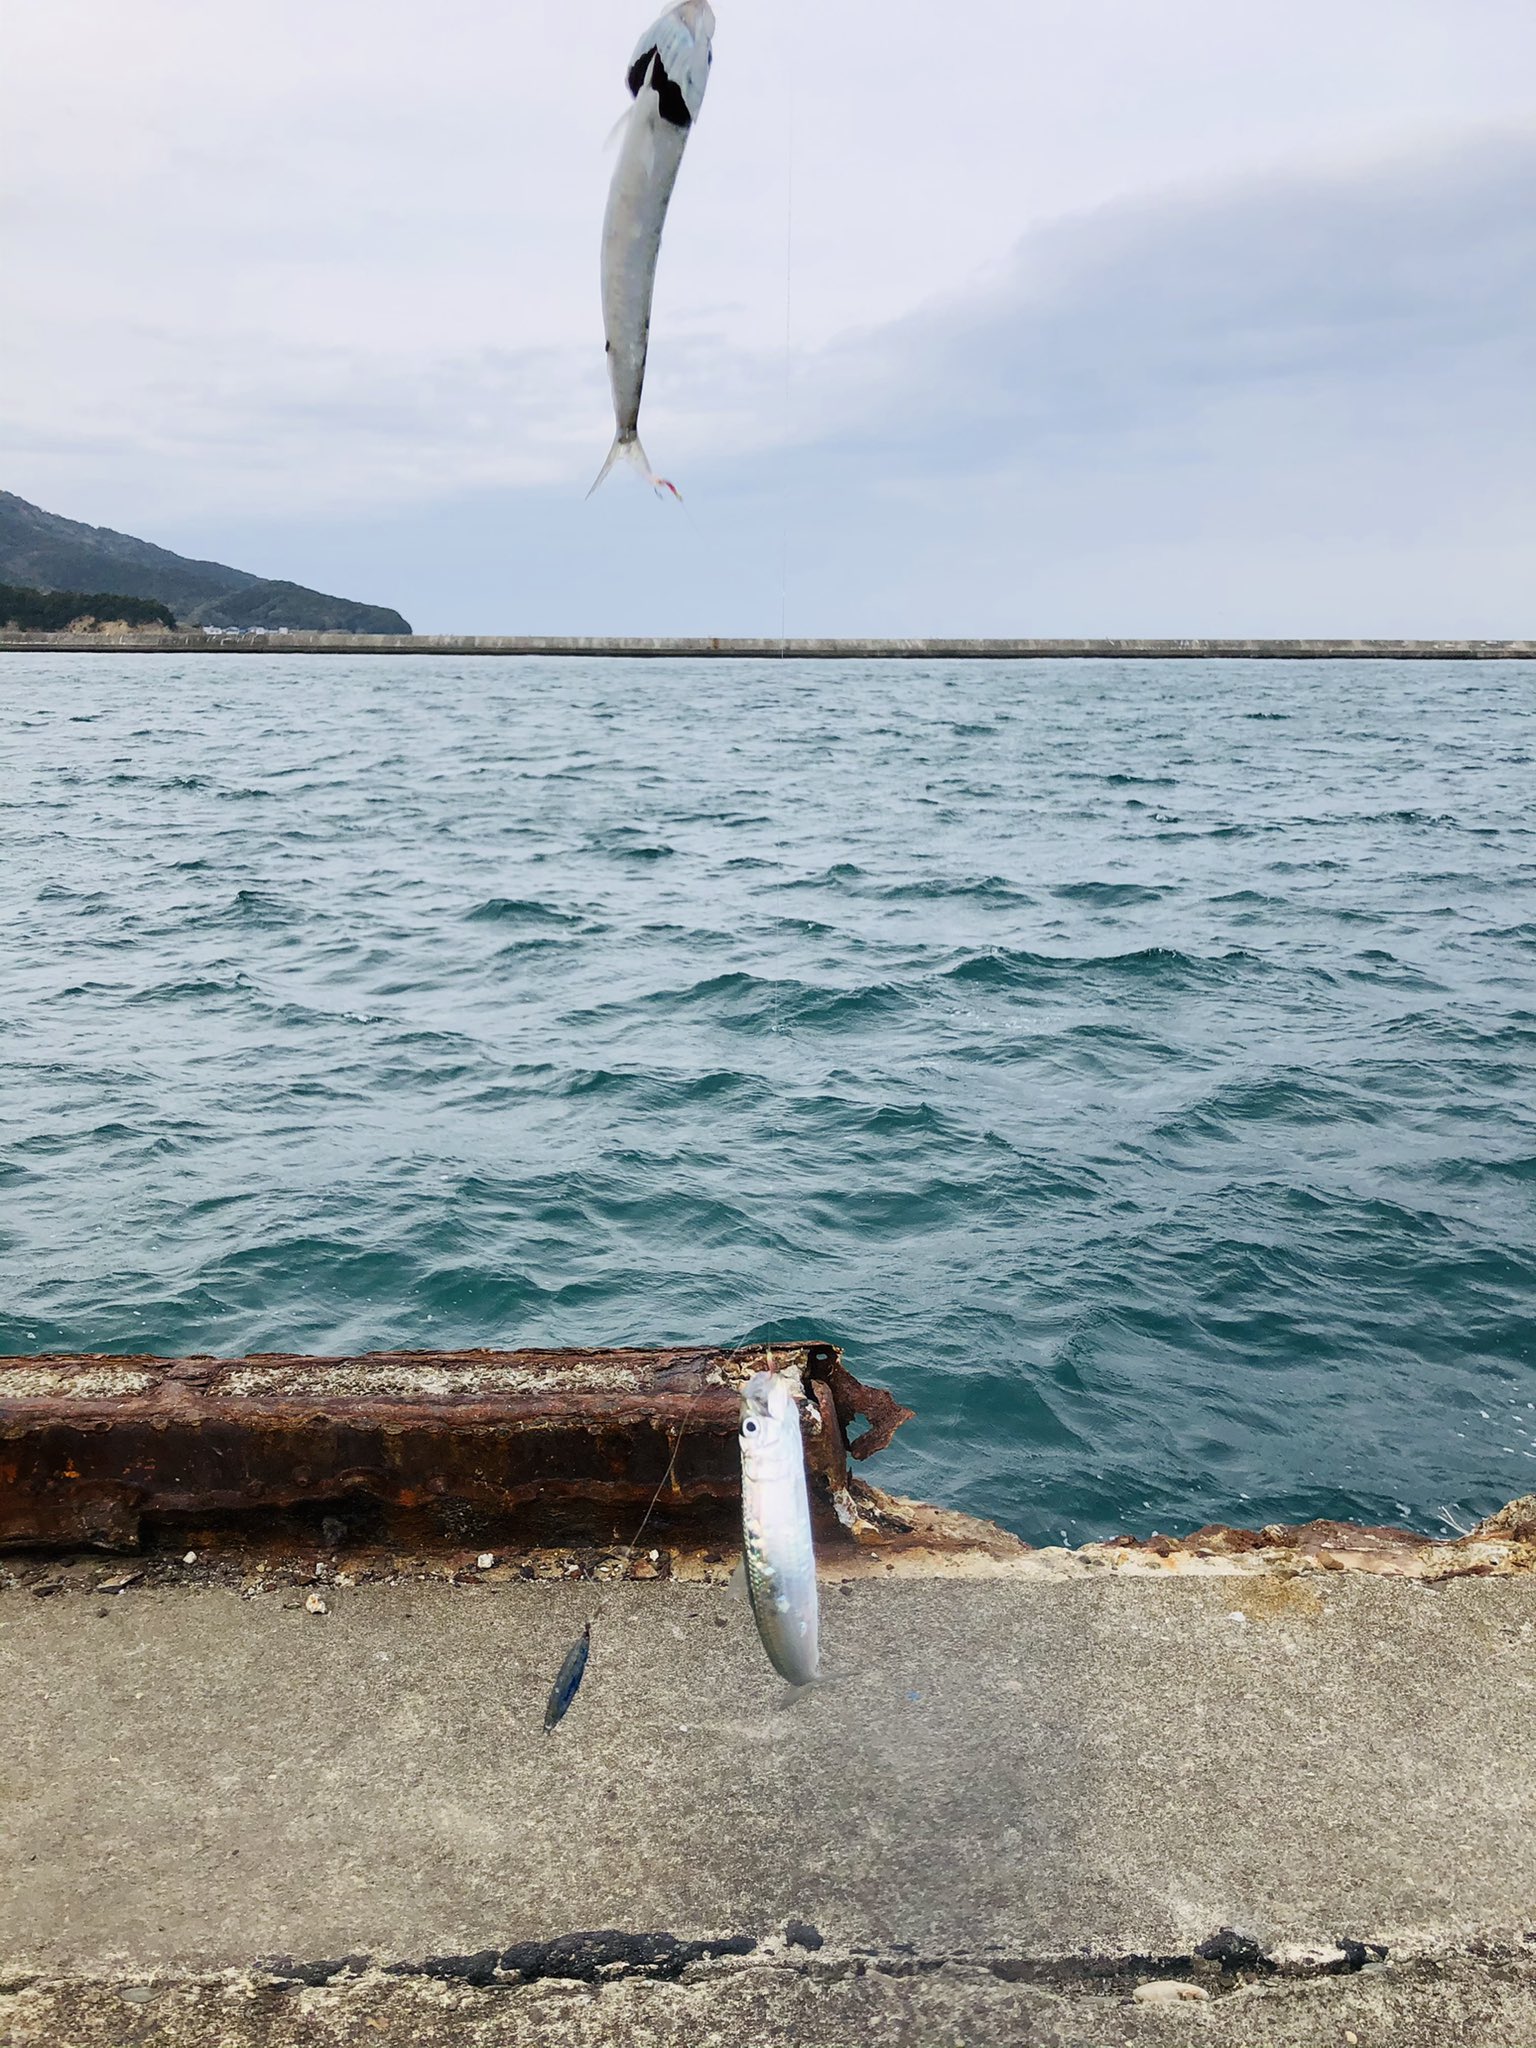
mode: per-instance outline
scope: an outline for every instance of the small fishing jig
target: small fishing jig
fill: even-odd
[[[565,1658],[549,1695],[544,1718],[545,1734],[553,1731],[570,1708],[581,1685],[589,1655],[591,1626],[589,1621]]]

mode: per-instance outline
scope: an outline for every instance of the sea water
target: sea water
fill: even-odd
[[[1445,1530],[1536,1484],[1536,667],[1522,664],[649,662],[99,655],[0,662],[0,1348],[162,1352],[652,1343],[824,1334],[918,1412],[872,1478],[998,1519],[1034,1540],[1335,1515]]]

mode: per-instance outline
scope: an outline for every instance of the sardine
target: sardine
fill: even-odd
[[[653,473],[638,436],[638,419],[645,373],[656,268],[666,214],[692,125],[700,112],[708,80],[715,18],[707,0],[680,0],[640,38],[625,77],[634,104],[624,120],[618,161],[612,178],[603,225],[601,271],[604,330],[616,429],[610,452],[591,490],[595,491],[620,459],[634,464],[656,490],[678,495],[674,485]]]
[[[742,1473],[743,1559],[747,1589],[761,1642],[773,1667],[795,1688],[812,1684],[820,1678],[818,1590],[799,1409],[787,1380],[781,1375],[760,1372],[749,1379],[742,1391],[739,1441]]]

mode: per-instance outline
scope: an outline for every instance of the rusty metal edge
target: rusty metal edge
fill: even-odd
[[[837,1346],[812,1339],[769,1346],[388,1353],[332,1358],[268,1353],[239,1358],[54,1353],[0,1359],[0,1547],[135,1547],[144,1518],[269,1514],[358,1497],[384,1510],[442,1516],[517,1514],[536,1525],[539,1513],[587,1502],[595,1515],[624,1511],[664,1488],[663,1512],[676,1516],[729,1504],[738,1493],[735,1386],[756,1369],[797,1373],[807,1396],[807,1465],[823,1522],[835,1531],[849,1480],[844,1425],[862,1416],[871,1425],[855,1448],[864,1456],[911,1412],[848,1374]],[[559,1386],[561,1375],[589,1381],[607,1370],[616,1378],[612,1389]],[[237,1374],[255,1374],[265,1383],[251,1391],[225,1391]],[[56,1384],[7,1397],[28,1376]],[[432,1390],[430,1380],[446,1374],[471,1383]],[[538,1382],[519,1390],[520,1373]]]

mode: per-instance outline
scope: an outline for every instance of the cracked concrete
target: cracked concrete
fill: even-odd
[[[0,2000],[0,2036],[16,2048],[149,2048],[312,2048],[316,2042],[409,2048],[641,2048],[735,2048],[746,2042],[757,2048],[867,2048],[867,2044],[988,2044],[990,2048],[1313,2048],[1355,2041],[1373,2048],[1530,2048],[1536,1969],[1505,1961],[1462,1967],[1393,1967],[1311,1983],[1267,1981],[1194,2005],[1148,2006],[1116,1992],[1067,1995],[1041,1987],[1008,1985],[981,1971],[954,1965],[917,1979],[869,1972],[829,1980],[768,1965],[701,1975],[686,1983],[543,1984],[515,1993],[370,1975],[331,1987],[292,1992],[255,1979],[39,1983]]]
[[[850,1675],[786,1711],[743,1610],[700,1582],[329,1585],[322,1617],[290,1586],[250,1594],[222,1582],[0,1594],[0,1837],[0,2039],[280,2045],[297,2039],[596,2043],[733,2040],[1266,2043],[1536,2041],[1536,1582],[1527,1577],[1439,1582],[1338,1573],[1288,1577],[869,1578],[825,1590],[828,1655]],[[547,1738],[541,1712],[554,1669],[596,1603],[592,1662],[571,1715]],[[1168,2007],[1134,2001],[1138,1982],[1177,1979],[1208,1996]],[[421,1973],[432,1959],[478,1959],[482,1971]],[[635,1945],[592,1950],[595,1928]]]

